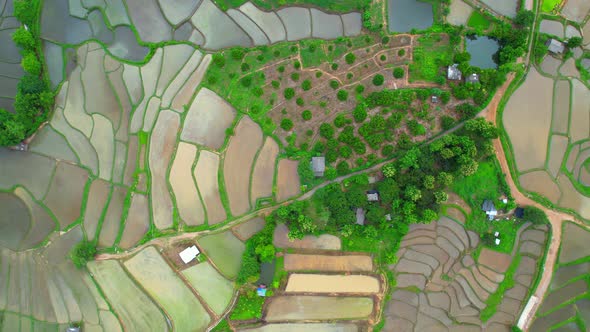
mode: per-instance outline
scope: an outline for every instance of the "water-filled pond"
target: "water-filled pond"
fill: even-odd
[[[433,23],[433,9],[431,4],[417,0],[388,0],[388,18],[389,30],[392,32],[408,32],[413,29],[422,30],[429,28]]]
[[[494,54],[498,51],[499,45],[497,41],[493,39],[486,37],[477,37],[474,39],[466,38],[466,44],[467,50],[471,55],[470,65],[484,69],[492,68],[496,68],[497,66],[493,59]]]
[[[268,263],[262,263],[261,266],[261,270],[260,277],[256,284],[264,284],[270,287],[272,283],[274,275],[275,269],[275,261],[273,260],[272,262]]]

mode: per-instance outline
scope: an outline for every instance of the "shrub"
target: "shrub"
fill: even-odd
[[[235,60],[239,60],[243,59],[246,53],[244,49],[240,48],[232,48],[230,52],[231,57]]]
[[[378,74],[373,77],[372,82],[375,86],[381,86],[384,82],[384,76],[380,74]]]
[[[445,115],[441,117],[441,126],[443,130],[448,130],[452,128],[455,124],[455,120],[451,116]]]
[[[302,89],[305,91],[307,91],[311,89],[312,87],[311,81],[309,80],[304,80],[301,85]]]
[[[317,77],[315,78],[320,78],[323,74],[321,71],[317,71],[315,75]]]
[[[331,80],[329,84],[331,88],[335,90],[338,89],[339,85],[338,81],[334,80]]]
[[[380,56],[380,60],[382,61],[386,61],[387,58],[385,54],[383,54]]]
[[[70,257],[72,261],[77,268],[81,268],[85,267],[88,262],[94,259],[94,257],[96,254],[96,249],[95,244],[87,240],[83,240],[74,246],[70,252]]]
[[[382,149],[382,155],[386,157],[392,155],[394,151],[394,147],[391,145],[385,145]]]
[[[332,63],[331,68],[331,69],[335,71],[336,70],[340,67],[339,66],[337,63]]]
[[[568,48],[574,48],[580,46],[582,43],[582,38],[580,37],[574,36],[576,37],[572,37],[567,40],[567,44]]]
[[[213,58],[213,63],[220,68],[222,68],[224,67],[226,62],[225,57],[221,54],[217,53],[213,55],[212,60]]]
[[[348,80],[352,79],[354,75],[352,74],[354,73],[349,73],[351,72],[347,73],[346,77]]]
[[[301,63],[299,61],[295,61],[293,64],[294,68],[296,69],[300,69],[301,67]]]
[[[405,71],[404,70],[402,67],[396,67],[393,71],[393,75],[394,77],[400,79],[398,78],[403,78],[404,76]]]
[[[304,101],[303,98],[299,97],[296,99],[296,103],[298,106],[302,106],[304,105]]]
[[[275,80],[274,79],[271,83],[271,86],[276,89],[278,89],[280,86],[280,82]]]
[[[398,56],[402,57],[403,56],[405,55],[405,49],[400,49],[398,52]]]
[[[334,124],[337,128],[341,128],[350,123],[351,121],[345,115],[341,114],[338,114],[334,120]]]
[[[240,82],[243,86],[247,88],[251,86],[252,81],[252,77],[250,76],[244,76],[240,81]]]
[[[388,44],[390,40],[391,39],[387,36],[383,36],[385,37],[382,37],[382,44]]]
[[[540,209],[533,206],[528,206],[524,208],[524,217],[523,215],[524,220],[529,221],[535,224],[549,224],[549,221],[543,210]]]
[[[348,98],[348,91],[344,90],[339,90],[337,94],[337,99],[341,101],[346,101]]]
[[[35,40],[33,36],[30,31],[21,26],[13,33],[12,38],[15,43],[16,44],[20,47],[26,50],[35,50]]]
[[[346,63],[350,65],[354,63],[356,60],[356,56],[352,53],[348,53],[347,55],[346,53],[345,59]]]
[[[309,137],[313,136],[313,130],[309,129],[307,130],[306,131],[306,136],[310,136]]]
[[[353,111],[353,116],[356,122],[359,123],[364,121],[367,117],[367,113],[365,105],[361,104],[358,104]]]
[[[253,88],[253,93],[256,97],[260,97],[264,94],[264,90],[260,87],[257,87]]]
[[[279,73],[283,73],[285,71],[285,67],[283,66],[279,66],[277,69],[277,70]]]
[[[27,52],[21,61],[21,65],[26,72],[30,74],[35,76],[39,76],[41,72],[42,68],[42,66],[40,62],[34,52]]]
[[[293,127],[294,126],[293,121],[287,118],[285,118],[281,120],[280,126],[283,130],[288,131],[290,131]]]
[[[359,94],[363,93],[365,89],[364,85],[360,84],[355,87],[355,90],[358,95]]]
[[[344,175],[349,173],[350,171],[350,167],[347,161],[342,161],[338,163],[336,169],[338,174],[340,175]]]
[[[312,119],[312,112],[309,110],[304,110],[301,114],[303,120],[308,121]]]
[[[293,88],[286,88],[284,91],[284,95],[285,99],[289,100],[293,98],[295,96],[295,92]]]
[[[335,130],[334,129],[329,123],[322,123],[320,126],[319,130],[320,136],[321,136],[326,139],[331,139],[334,135]]]
[[[352,154],[352,149],[348,146],[344,145],[346,146],[341,146],[339,149],[339,153],[341,157],[346,159],[350,157]]]
[[[300,74],[298,73],[292,73],[291,75],[291,79],[294,81],[298,81],[300,77]]]
[[[242,72],[246,72],[250,70],[250,65],[247,63],[245,62],[241,64],[241,68]]]
[[[412,120],[408,121],[408,128],[411,134],[415,136],[420,136],[425,134],[426,132],[426,130],[424,126],[417,121],[415,120]]]

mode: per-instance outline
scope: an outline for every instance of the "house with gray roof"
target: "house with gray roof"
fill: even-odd
[[[461,80],[462,78],[462,72],[459,70],[458,65],[459,64],[453,64],[447,68],[447,79],[450,80]]]
[[[486,214],[487,215],[489,220],[493,220],[496,215],[497,217],[498,212],[492,200],[485,200],[482,205],[482,209]]]
[[[325,168],[325,159],[324,155],[319,157],[312,157],[311,164],[312,170],[314,174],[316,177],[320,177],[324,176]]]
[[[550,38],[545,44],[548,48],[548,52],[558,55],[562,54],[565,50],[565,44],[562,42],[556,39]]]
[[[366,217],[365,214],[365,210],[362,208],[357,208],[356,211],[356,224],[360,225],[364,225]]]
[[[475,73],[472,73],[466,77],[466,82],[469,83],[479,83],[479,75]]]
[[[367,196],[367,200],[370,202],[375,202],[379,201],[379,195],[377,190],[370,190],[366,192]]]

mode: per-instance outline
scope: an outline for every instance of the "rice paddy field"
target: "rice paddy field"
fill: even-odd
[[[541,62],[532,68],[507,102],[502,115],[502,123],[512,151],[512,157],[520,185],[526,191],[544,198],[559,207],[574,212],[583,219],[590,220],[590,189],[585,165],[590,155],[590,150],[587,150],[590,138],[590,88],[583,81],[578,70],[570,67],[569,61],[564,61],[547,54]],[[553,35],[564,36],[564,26],[560,21],[545,19],[539,25],[539,30]],[[539,96],[533,99],[528,98],[534,94]]]

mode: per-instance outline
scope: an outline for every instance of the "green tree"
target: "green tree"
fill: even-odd
[[[22,23],[32,28],[37,22],[37,7],[40,1],[24,0],[15,0],[14,3],[14,14],[17,19]]]
[[[382,171],[383,175],[387,178],[393,178],[396,174],[397,172],[394,163],[388,163],[383,166]]]
[[[534,21],[534,14],[532,11],[528,10],[520,10],[517,14],[514,21],[518,25],[524,27],[531,27]]]
[[[432,175],[426,175],[425,177],[424,175],[423,184],[424,188],[429,189],[433,189],[435,184],[435,177]]]
[[[581,46],[583,41],[581,37],[579,37],[575,36],[577,37],[572,37],[567,40],[567,44],[568,48],[573,48]]]
[[[535,224],[549,224],[549,220],[543,210],[533,206],[526,206],[524,209],[524,214],[523,218],[525,221],[529,221]]]
[[[96,248],[94,243],[86,240],[82,240],[82,241],[75,245],[70,252],[70,257],[72,261],[77,268],[82,268],[86,266],[87,262],[93,260],[96,253]]]
[[[283,130],[288,131],[289,131],[293,128],[294,124],[293,121],[287,118],[285,118],[281,120],[280,126]]]
[[[413,185],[407,185],[404,191],[404,197],[413,202],[415,202],[421,198],[422,197],[422,193],[420,189]]]
[[[339,85],[338,81],[334,80],[331,80],[329,83],[330,87],[335,90],[338,89]]]
[[[260,258],[261,263],[262,262],[271,262],[275,257],[275,252],[276,250],[273,244],[267,244],[265,245],[261,245],[256,247],[255,252]]]
[[[367,117],[367,115],[366,104],[362,103],[361,103],[357,105],[353,111],[353,117],[357,123],[363,122]]]
[[[488,121],[483,118],[475,118],[465,122],[465,129],[478,135],[484,138],[489,139],[498,138],[498,131],[494,124]]]
[[[405,73],[404,69],[401,67],[396,67],[393,71],[393,76],[398,79],[401,78],[403,78]]]
[[[346,53],[345,59],[346,63],[350,65],[354,63],[356,59],[356,56],[352,53],[348,53],[347,55]]]
[[[304,91],[307,91],[311,89],[312,88],[312,84],[310,80],[307,79],[302,82],[301,86]]]
[[[422,213],[422,217],[421,220],[425,223],[429,223],[438,219],[438,213],[431,209],[424,209]]]
[[[321,123],[319,131],[321,136],[327,139],[331,139],[334,135],[335,130],[334,129],[329,123]]]
[[[311,120],[312,116],[312,112],[309,110],[304,110],[301,114],[303,120],[307,121]]]
[[[25,50],[34,51],[36,47],[36,43],[34,38],[30,31],[21,26],[13,33],[12,38],[13,40],[17,45]]]
[[[341,101],[346,101],[348,98],[348,91],[344,90],[339,90],[337,94],[337,99]]]
[[[380,74],[378,74],[373,77],[372,82],[375,86],[381,86],[384,82],[384,76]]]
[[[446,192],[442,191],[435,191],[434,193],[435,201],[438,205],[439,204],[446,202],[448,199],[448,195]]]
[[[286,100],[290,100],[291,99],[295,96],[295,92],[293,88],[286,88],[284,91],[284,96]]]

